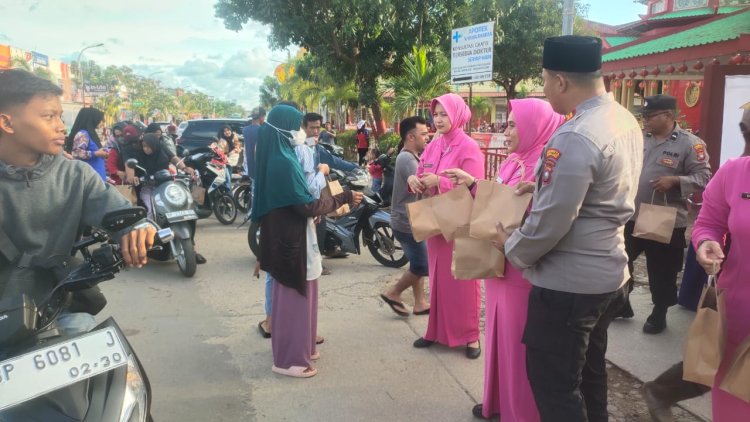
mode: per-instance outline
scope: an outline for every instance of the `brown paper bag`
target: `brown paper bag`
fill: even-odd
[[[333,181],[327,181],[326,187],[321,190],[321,199],[328,197],[332,197],[341,193],[343,193],[343,189],[340,184],[337,180]],[[349,204],[345,204],[327,215],[334,218],[339,217],[346,214],[350,212],[350,208]]]
[[[501,222],[506,232],[510,232],[520,226],[532,196],[531,192],[520,196],[515,194],[515,188],[491,181],[479,180],[471,215],[470,236],[477,239],[493,240],[497,234],[497,223]]]
[[[196,184],[194,184],[191,189],[191,193],[194,201],[199,205],[203,205],[205,201],[206,192],[205,188]]]
[[[445,193],[435,196],[432,203],[432,209],[441,232],[444,238],[449,241],[453,241],[457,227],[469,226],[471,218],[473,203],[473,198],[468,188],[464,185],[460,185]]]
[[[454,278],[458,280],[469,280],[500,277],[504,275],[505,256],[489,241],[469,237],[469,226],[464,226],[458,228],[455,234],[451,270]]]
[[[114,188],[121,194],[133,205],[137,205],[137,197],[134,186],[128,185],[114,185]]]
[[[653,205],[655,191],[652,195],[651,204],[641,203],[632,236],[668,244],[671,242],[672,234],[675,226],[677,209],[667,205],[666,193],[664,197],[665,206],[657,205]]]
[[[412,234],[416,241],[421,242],[433,236],[440,234],[440,228],[435,218],[432,206],[434,197],[430,197],[413,202],[407,204],[407,213],[412,231]]]
[[[724,310],[724,296],[722,290],[717,289],[715,282],[715,276],[712,275],[703,290],[695,317],[690,327],[684,348],[683,379],[713,387],[715,376],[721,362],[724,351],[726,334],[726,324]]]
[[[736,349],[729,367],[720,385],[721,389],[750,404],[750,336],[748,336]]]

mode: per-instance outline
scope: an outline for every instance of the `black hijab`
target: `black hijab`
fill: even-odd
[[[100,148],[103,146],[101,140],[95,130],[104,118],[104,114],[101,110],[91,107],[87,107],[81,109],[77,115],[71,130],[65,142],[64,148],[66,152],[71,152],[72,150],[74,138],[81,130],[85,130],[88,132],[89,136],[96,144]]]

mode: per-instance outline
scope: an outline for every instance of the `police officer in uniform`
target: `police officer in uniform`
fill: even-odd
[[[624,287],[628,277],[623,228],[634,212],[634,203],[642,160],[642,132],[634,116],[615,101],[606,91],[601,74],[601,39],[592,37],[562,36],[545,40],[543,59],[544,93],[555,111],[562,114],[573,113],[573,117],[559,128],[549,141],[537,166],[532,208],[523,225],[508,236],[500,227],[496,244],[533,285],[529,298],[527,320],[523,339],[527,352],[527,373],[542,421],[558,422],[603,421],[608,420],[605,356],[608,326],[625,301]]]
[[[659,334],[666,328],[666,316],[668,308],[677,303],[677,274],[682,269],[686,244],[685,234],[687,222],[686,198],[691,194],[704,189],[711,175],[705,143],[698,137],[683,129],[675,122],[676,112],[676,99],[668,95],[647,96],[640,111],[644,125],[644,160],[636,200],[636,209],[643,203],[665,204],[677,209],[677,218],[670,243],[666,244],[633,236],[637,212],[625,226],[625,236],[629,270],[632,276],[634,269],[633,262],[645,251],[650,290],[654,307],[643,328],[644,333]],[[618,316],[629,318],[634,316],[629,300]],[[629,290],[633,289],[633,277],[629,281]]]

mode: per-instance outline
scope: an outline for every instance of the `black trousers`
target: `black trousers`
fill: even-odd
[[[608,420],[607,403],[607,376],[605,358],[607,346],[607,328],[625,301],[624,287],[606,294],[580,294],[557,291],[534,286],[530,293],[527,320],[522,342],[526,345],[527,375],[543,422],[596,422]]]
[[[628,266],[631,276],[629,283],[629,290],[633,289],[633,283],[634,262],[641,253],[645,253],[646,259],[649,284],[653,305],[665,308],[677,304],[677,275],[682,268],[684,260],[684,250],[687,245],[685,238],[686,227],[673,229],[672,238],[669,244],[634,237],[633,233],[635,222],[631,221],[625,225],[625,245],[628,256]]]

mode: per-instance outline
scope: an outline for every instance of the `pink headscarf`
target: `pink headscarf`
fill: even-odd
[[[534,169],[546,144],[554,133],[565,121],[564,116],[554,112],[550,104],[542,99],[530,99],[510,100],[510,109],[513,113],[517,128],[519,139],[517,150],[505,159],[498,172],[498,180],[507,185],[514,185],[522,181],[534,181]]]
[[[440,137],[444,145],[451,145],[456,139],[471,138],[462,131],[464,126],[471,118],[471,110],[460,96],[452,93],[448,93],[436,98],[431,101],[431,111],[434,115],[436,105],[439,103],[445,110],[451,123],[451,128],[449,132],[444,134]]]

